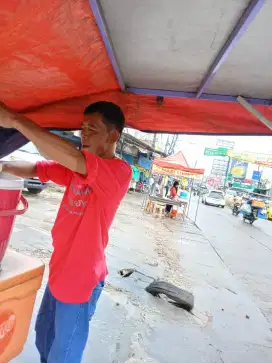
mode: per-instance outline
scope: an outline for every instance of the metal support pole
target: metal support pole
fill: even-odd
[[[121,138],[121,147],[120,154],[121,160],[123,157],[123,151],[125,139],[124,141],[124,135],[122,135]]]
[[[143,95],[154,96],[156,97],[161,96],[169,98],[175,98],[196,99],[197,94],[196,92],[178,91],[172,91],[161,89],[152,89],[132,87],[127,87],[127,91],[134,94]],[[222,102],[228,102],[237,103],[237,96],[227,95],[223,95],[206,93],[202,93],[199,99],[204,100],[210,100]],[[251,98],[247,97],[246,99],[249,103],[257,105],[271,106],[272,102],[271,99],[267,99]]]
[[[96,0],[89,0],[90,5],[98,27],[110,60],[117,79],[120,87],[121,91],[125,91],[126,87],[124,79],[118,62],[112,42],[110,37],[108,28],[104,16],[100,1]]]
[[[197,205],[195,216],[194,222],[196,225],[196,223],[198,212],[200,201],[201,196],[199,192],[199,195]],[[203,175],[201,183],[201,186],[203,184],[204,176],[205,175]]]
[[[191,201],[192,187],[190,187],[190,191],[188,203],[186,217],[188,218],[190,206]]]
[[[256,109],[243,98],[244,97],[238,96],[237,99],[238,102],[249,112],[253,115],[266,126],[271,130],[272,130],[272,122],[268,119],[260,112]]]
[[[224,188],[225,190],[228,175],[228,173],[230,165],[230,158],[228,155],[228,161],[225,177],[224,184]]]

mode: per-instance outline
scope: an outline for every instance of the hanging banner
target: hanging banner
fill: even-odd
[[[147,170],[150,170],[152,164],[152,160],[150,160],[147,158],[141,155],[138,160],[137,163],[139,166]]]
[[[233,158],[231,165],[230,173],[234,178],[243,179],[246,177],[247,170],[248,166],[248,163],[247,162],[234,159]]]
[[[161,167],[157,165],[153,165],[152,173],[154,174],[161,175],[165,175],[179,178],[184,177],[186,178],[197,179],[201,180],[203,176],[202,174],[197,174],[180,170],[167,168]]]
[[[148,170],[137,164],[135,164],[135,166],[140,172],[144,173],[144,174],[147,179],[150,175],[150,170]]]
[[[272,155],[243,152],[233,150],[229,150],[228,155],[230,158],[251,163],[268,167],[272,167]]]
[[[222,184],[222,178],[221,176],[218,176],[214,177],[208,177],[207,179],[207,183],[210,187],[215,189],[219,188]]]

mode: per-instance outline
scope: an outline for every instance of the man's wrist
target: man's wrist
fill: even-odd
[[[4,162],[0,162],[0,172],[6,172],[7,171],[6,168],[7,170],[6,163]]]

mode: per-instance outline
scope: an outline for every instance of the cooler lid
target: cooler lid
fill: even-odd
[[[36,277],[43,275],[44,269],[44,264],[40,261],[35,258],[28,256],[22,254],[9,249],[7,251],[1,263],[0,278],[0,292],[1,292],[30,280]]]
[[[4,173],[0,173],[0,189],[9,190],[22,190],[24,187],[24,180],[21,178],[20,178],[10,175]]]

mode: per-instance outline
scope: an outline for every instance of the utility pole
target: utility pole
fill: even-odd
[[[167,140],[165,146],[165,150],[164,151],[167,156],[168,154],[168,148],[170,144],[170,136],[168,133],[167,138]]]
[[[230,163],[231,159],[228,155],[228,161],[225,175],[224,186],[224,190],[226,187],[227,181],[230,167]]]
[[[155,151],[156,146],[157,134],[153,134],[153,137],[152,146]]]
[[[178,134],[174,134],[172,140],[172,141],[168,150],[168,155],[174,154],[173,153],[175,149],[176,144],[178,139]]]

